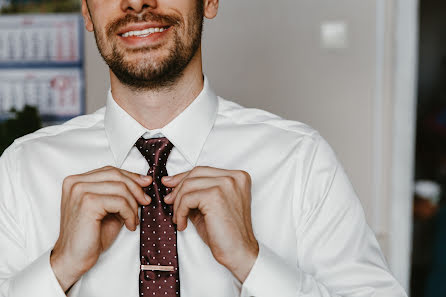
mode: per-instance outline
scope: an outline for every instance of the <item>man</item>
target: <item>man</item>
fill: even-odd
[[[203,296],[407,296],[387,268],[375,237],[365,221],[362,209],[345,174],[328,145],[314,130],[300,123],[286,120],[261,110],[249,109],[216,96],[202,72],[200,43],[203,17],[212,18],[217,14],[219,0],[83,0],[82,10],[87,30],[94,32],[100,52],[110,68],[111,89],[105,107],[92,114],[75,118],[62,125],[45,128],[16,140],[0,158],[0,236],[1,244],[0,262],[1,296],[170,296],[196,297]]]

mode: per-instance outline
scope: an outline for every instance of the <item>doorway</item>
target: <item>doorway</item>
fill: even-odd
[[[445,1],[427,0],[419,0],[419,23],[418,70],[417,114],[415,166],[415,187],[413,215],[413,237],[412,244],[410,293],[412,297],[446,297],[446,283],[444,278],[446,274],[446,251],[444,247],[446,243],[446,121],[446,7]]]

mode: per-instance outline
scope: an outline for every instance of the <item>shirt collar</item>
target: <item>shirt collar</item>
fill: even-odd
[[[148,139],[158,134],[162,134],[169,139],[191,165],[195,166],[205,141],[214,124],[217,113],[218,105],[218,99],[209,84],[208,79],[204,76],[204,85],[203,89],[197,97],[193,100],[191,104],[169,123],[163,127],[159,129],[150,130],[145,128],[116,103],[112,96],[111,90],[109,88],[106,104],[106,109],[104,119],[105,130],[109,141],[110,146],[116,162],[117,167],[121,167],[125,159],[136,141],[143,135]]]

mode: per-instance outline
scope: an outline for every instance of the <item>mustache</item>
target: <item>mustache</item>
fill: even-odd
[[[152,12],[147,12],[143,14],[138,16],[132,14],[128,14],[124,17],[116,20],[109,24],[106,28],[107,35],[110,36],[114,35],[116,31],[125,26],[129,24],[141,23],[146,22],[156,22],[164,24],[169,26],[179,24],[183,21],[180,17],[169,15],[164,15],[156,14]]]

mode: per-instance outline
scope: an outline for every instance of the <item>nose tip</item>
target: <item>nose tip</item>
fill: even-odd
[[[155,8],[156,4],[155,5],[156,1],[148,0],[128,0],[124,8],[124,10],[128,10],[132,11],[136,13],[139,13],[147,9],[151,8]]]
[[[139,13],[149,8],[150,6],[147,4],[142,4],[144,5],[140,5],[136,10],[135,8],[135,12]]]

